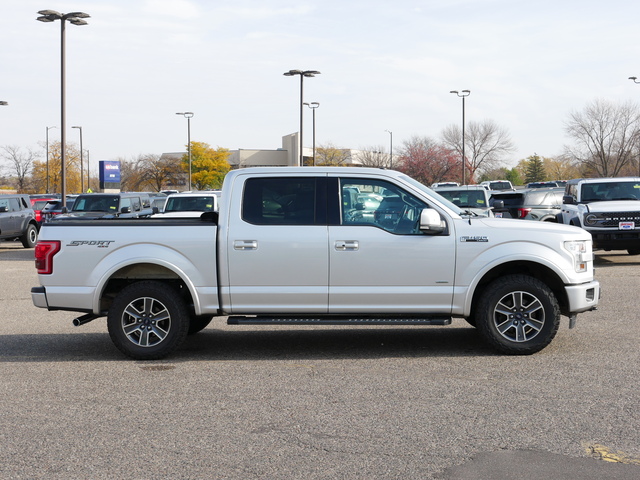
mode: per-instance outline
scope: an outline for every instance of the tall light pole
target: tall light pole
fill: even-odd
[[[390,155],[389,168],[392,169],[393,165],[393,132],[388,130],[385,130],[386,132],[390,134]]]
[[[466,184],[465,183],[466,171],[465,143],[465,98],[470,95],[470,90],[463,90],[459,92],[455,90],[449,93],[453,93],[462,98],[462,185]]]
[[[639,84],[640,84],[640,81],[637,80],[637,77],[633,76],[628,78],[634,82],[634,83]],[[638,157],[638,174],[640,177],[640,154]]]
[[[89,14],[82,12],[74,12],[63,14],[53,10],[42,10],[37,12],[40,16],[36,20],[43,22],[53,22],[60,19],[61,27],[61,197],[62,205],[66,207],[66,155],[65,151],[66,131],[65,124],[66,126],[65,95],[65,22],[67,21],[75,26],[88,25],[84,18],[90,18]]]
[[[300,119],[299,144],[299,166],[303,166],[303,108],[304,104],[303,85],[303,81],[304,77],[313,77],[321,73],[321,72],[314,70],[290,70],[282,75],[287,76],[291,76],[300,75]]]
[[[53,128],[57,128],[54,126],[50,126],[52,127],[46,127],[46,191],[45,193],[49,194],[49,130]]]
[[[81,161],[80,170],[81,188],[80,193],[84,193],[84,186],[83,165],[83,145],[82,126],[72,126],[72,128],[76,128],[79,129],[80,137],[80,159]]]
[[[194,112],[179,112],[175,114],[184,116],[187,120],[188,126],[188,162],[189,166],[188,179],[188,190],[192,190],[192,163],[191,150],[190,119],[194,116]]]
[[[314,102],[308,103],[304,102],[304,105],[307,105],[312,110],[313,140],[313,161],[312,165],[315,166],[316,150],[316,118],[315,114],[316,110],[319,106],[319,102]]]

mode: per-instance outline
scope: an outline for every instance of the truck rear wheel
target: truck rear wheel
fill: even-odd
[[[126,287],[116,296],[108,313],[107,322],[109,334],[116,347],[126,355],[132,358],[142,360],[150,360],[163,358],[180,346],[186,337],[189,327],[189,315],[185,304],[178,292],[164,283],[152,281],[140,281]]]
[[[554,293],[541,281],[525,275],[510,275],[499,279],[490,284],[482,294],[476,315],[477,327],[483,338],[493,347],[501,353],[519,355],[533,354],[545,348],[555,337],[560,323],[560,309]]]

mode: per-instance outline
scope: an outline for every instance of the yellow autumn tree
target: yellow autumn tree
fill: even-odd
[[[61,143],[58,141],[50,144],[49,149],[49,161],[47,167],[47,161],[35,161],[33,164],[32,177],[33,191],[39,193],[61,193]],[[80,155],[79,150],[75,144],[67,144],[66,155],[65,181],[67,194],[77,193],[81,193],[80,168]],[[87,182],[86,178],[87,172],[85,167],[83,174],[85,189]]]
[[[191,142],[191,170],[192,188],[196,190],[215,189],[221,188],[224,178],[231,168],[227,160],[230,154],[229,150],[224,148],[219,147],[215,149],[205,142]],[[182,164],[184,169],[188,175],[189,169],[189,158],[188,153],[182,156]]]

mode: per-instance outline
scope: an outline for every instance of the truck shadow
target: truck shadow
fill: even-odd
[[[338,329],[317,327],[312,329],[244,330],[223,330],[211,326],[198,334],[189,336],[183,345],[161,362],[178,363],[184,361],[249,360],[256,361],[293,360],[403,358],[481,356],[497,355],[482,342],[473,328],[439,328],[365,329],[352,328]],[[131,361],[117,350],[106,333],[37,334],[29,335],[0,335],[0,363],[25,362]]]
[[[640,262],[640,255],[630,255],[626,252],[619,251],[615,252],[610,252],[598,251],[594,256],[594,266],[597,268],[603,268],[617,266],[637,266]]]

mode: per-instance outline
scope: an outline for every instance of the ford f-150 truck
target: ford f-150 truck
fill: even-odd
[[[550,344],[559,327],[561,314],[569,317],[572,328],[578,313],[595,309],[599,299],[599,283],[594,279],[591,236],[579,227],[479,217],[462,218],[460,209],[433,191],[402,173],[382,169],[321,167],[236,169],[225,176],[219,212],[208,212],[195,219],[176,218],[64,220],[44,224],[35,252],[40,285],[31,289],[33,304],[44,309],[83,312],[73,323],[79,325],[106,315],[110,338],[123,353],[135,359],[160,359],[175,350],[189,334],[204,329],[214,316],[227,316],[228,324],[399,325],[448,325],[456,316],[467,320],[492,347],[505,354],[532,354]]]
[[[613,178],[595,178],[570,180],[566,185],[561,212],[558,216],[558,222],[581,227],[591,234],[594,248],[599,248],[606,251],[613,250],[627,250],[630,255],[640,255],[640,177],[615,177]]]

